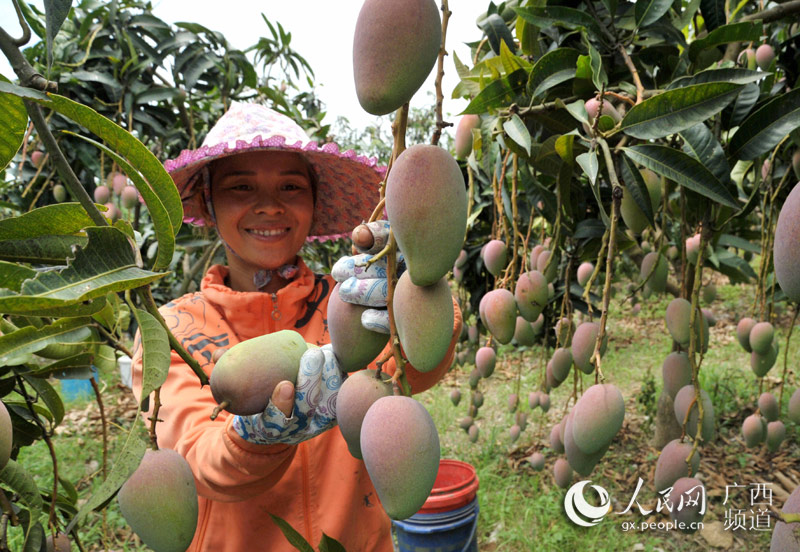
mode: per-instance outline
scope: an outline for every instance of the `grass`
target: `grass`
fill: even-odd
[[[466,414],[470,393],[467,379],[472,366],[454,368],[437,387],[417,396],[433,416],[440,435],[443,458],[457,458],[475,466],[480,480],[478,534],[480,551],[645,550],[681,551],[711,548],[707,540],[698,534],[685,535],[675,531],[622,531],[622,521],[664,521],[665,515],[611,514],[593,528],[580,528],[567,519],[563,506],[564,492],[553,483],[552,466],[558,456],[549,449],[549,429],[562,418],[573,387],[572,378],[551,392],[551,409],[545,414],[539,409],[531,412],[527,404],[528,392],[540,388],[543,354],[539,347],[519,351],[503,346],[494,374],[478,384],[485,397],[476,422],[480,428],[479,440],[473,444],[456,422]],[[638,498],[644,507],[653,507],[658,499],[652,488],[652,477],[659,450],[649,444],[653,433],[652,417],[661,386],[661,363],[672,347],[662,319],[670,298],[653,296],[644,303],[637,317],[619,295],[613,302],[608,328],[609,346],[601,364],[605,378],[620,388],[626,400],[626,418],[622,431],[589,477],[573,476],[573,482],[588,478],[608,491],[614,512],[625,510],[640,476],[645,481]],[[729,482],[777,482],[772,472],[779,470],[790,475],[788,466],[800,466],[797,426],[787,422],[787,438],[776,455],[744,448],[740,433],[742,419],[754,411],[759,389],[749,366],[749,357],[735,339],[735,322],[749,311],[753,288],[718,284],[718,297],[712,306],[719,322],[711,331],[711,346],[701,366],[701,383],[711,396],[717,420],[715,440],[700,449],[702,460],[699,475],[711,492],[705,523],[725,521],[719,477]],[[102,451],[94,402],[83,399],[67,403],[67,416],[55,441],[61,476],[76,484],[80,506],[100,484]],[[105,509],[105,532],[102,514],[90,513],[79,532],[85,550],[148,551],[129,530],[114,500]],[[101,377],[112,438],[129,427],[136,407],[129,392],[116,386],[117,373],[102,373]],[[52,488],[52,465],[45,443],[39,442],[23,449],[18,459],[34,476],[41,489]],[[727,549],[768,550],[771,532],[737,531]],[[521,411],[528,412],[528,426],[517,441],[512,443],[508,432],[515,419],[507,404],[508,394],[519,391]],[[783,367],[783,354],[766,379],[764,391],[778,385]],[[541,451],[547,459],[545,470],[536,473],[526,460],[533,451]],[[11,550],[21,549],[21,529],[10,529]],[[782,351],[790,318],[784,313],[779,331]],[[800,358],[800,339],[795,334],[788,358]],[[456,408],[448,397],[454,387],[461,390],[462,400]],[[793,378],[784,393],[783,408],[799,382]],[[595,382],[593,377],[583,375],[579,384],[585,388]],[[778,508],[784,499],[775,497]]]

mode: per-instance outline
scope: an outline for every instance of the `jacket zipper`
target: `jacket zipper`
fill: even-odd
[[[281,316],[278,306],[277,297],[277,293],[271,293],[271,296],[273,304],[273,309],[271,315],[272,319],[276,321],[280,320]]]

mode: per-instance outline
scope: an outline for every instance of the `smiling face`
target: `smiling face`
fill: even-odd
[[[235,254],[227,255],[230,268],[231,287],[254,289],[253,276],[258,269],[276,269],[285,264],[293,263],[311,228],[314,208],[314,198],[308,164],[299,154],[279,151],[254,151],[227,157],[214,162],[211,168],[211,195],[215,214],[217,231]]]

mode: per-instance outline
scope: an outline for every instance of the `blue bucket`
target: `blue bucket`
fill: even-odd
[[[404,520],[392,520],[396,548],[396,552],[477,552],[477,526],[479,509],[477,495],[469,504],[458,509],[445,512],[426,514],[416,514]]]
[[[80,399],[90,399],[94,394],[90,379],[61,379],[61,390],[64,401],[72,401]],[[92,378],[97,382],[99,377],[96,366],[91,366],[93,374]]]

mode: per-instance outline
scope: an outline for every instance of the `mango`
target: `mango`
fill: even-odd
[[[663,389],[673,400],[680,389],[687,385],[691,384],[692,378],[691,365],[687,353],[675,351],[669,354],[666,358],[662,366]]]
[[[521,433],[521,429],[520,426],[515,424],[510,429],[510,439],[512,443],[516,441],[519,437]]]
[[[13,443],[13,425],[8,410],[4,403],[0,400],[0,470],[5,467],[11,455]]]
[[[527,459],[532,468],[536,471],[542,471],[545,465],[545,457],[539,452],[535,452]]]
[[[538,391],[531,391],[528,396],[528,400],[529,408],[532,410],[538,407],[539,405],[539,395]]]
[[[547,280],[537,269],[520,274],[515,286],[514,295],[520,315],[526,320],[530,322],[536,321],[546,306],[548,301],[548,293]]]
[[[544,413],[548,412],[550,407],[550,398],[548,394],[540,391],[539,394],[539,406]]]
[[[474,424],[468,428],[468,435],[470,442],[474,443],[478,441],[479,435],[479,427]]]
[[[660,255],[656,252],[651,252],[644,256],[641,266],[640,277],[643,280],[649,277],[645,285],[651,287],[649,288],[658,293],[662,293],[665,291],[668,277],[668,267],[667,262],[664,256]]]
[[[98,185],[95,189],[93,193],[95,203],[102,204],[106,203],[110,200],[111,191],[108,187],[103,185]]]
[[[56,184],[53,188],[52,192],[55,200],[60,203],[66,201],[67,197],[67,192],[65,187],[61,184]]]
[[[736,331],[737,335],[737,339],[742,347],[748,352],[752,352],[749,340],[749,335],[756,323],[754,319],[748,317],[744,317],[738,322]]]
[[[558,458],[554,464],[553,470],[554,476],[554,480],[557,486],[563,489],[567,489],[569,487],[572,480],[572,469],[567,461],[563,458]]]
[[[536,270],[537,266],[538,258],[541,252],[545,250],[544,246],[540,244],[536,244],[532,249],[529,256],[530,262],[529,261],[530,270]]]
[[[522,316],[517,316],[516,321],[514,336],[513,338],[519,346],[531,346],[535,344],[536,335],[532,325],[533,323],[526,320]]]
[[[509,343],[513,337],[516,326],[517,306],[515,299],[511,292],[505,289],[495,289],[485,294],[480,303],[481,317],[482,323],[493,336],[498,343],[503,344]]]
[[[776,522],[773,530],[770,548],[770,552],[784,552],[800,549],[800,523],[796,522],[788,523],[781,521]],[[782,513],[789,513],[800,514],[800,487],[798,485],[786,500],[781,510]]]
[[[691,477],[682,477],[676,481],[667,499],[669,504],[670,516],[674,522],[683,524],[680,529],[683,533],[692,533],[697,530],[699,521],[701,522],[708,507],[708,500],[705,488],[698,479]]]
[[[555,331],[558,343],[562,346],[569,347],[572,342],[572,337],[575,331],[574,322],[567,318],[560,318],[555,325]]]
[[[776,421],[778,419],[780,412],[780,408],[777,400],[773,394],[769,392],[764,392],[759,396],[758,403],[758,407],[760,412],[768,422]]]
[[[600,330],[600,324],[593,322],[584,322],[578,326],[574,333],[571,348],[573,361],[576,367],[587,374],[593,373],[595,366],[590,362]],[[607,336],[605,336],[601,345],[599,353],[602,357],[606,349],[607,343]]]
[[[403,396],[387,396],[379,399],[370,407],[364,418],[361,430],[361,449],[367,471],[385,511],[393,519],[405,519],[416,513],[423,506],[433,487],[440,464],[440,443],[436,427],[428,411],[414,398]]]
[[[549,250],[543,250],[537,258],[536,270],[544,275],[544,276],[548,282],[553,282],[558,274],[558,270],[559,260],[557,254],[551,263],[550,259],[554,255],[553,252]]]
[[[579,265],[577,272],[577,281],[580,286],[584,287],[589,280],[594,271],[594,265],[590,262],[584,262]]]
[[[681,298],[677,298],[672,300],[667,307],[665,316],[667,328],[673,339],[683,348],[688,348],[690,344],[690,327],[691,305],[686,299]],[[701,311],[696,314],[695,326],[696,344],[697,349],[707,353],[710,335],[708,321]]]
[[[408,0],[401,2],[390,0],[366,0],[362,6],[355,27],[353,45],[353,65],[356,93],[360,104],[369,114],[383,115],[396,110],[409,100],[424,82],[436,62],[441,44],[441,23],[438,7],[434,0]]]
[[[800,250],[797,246],[800,241],[800,183],[794,185],[794,187],[784,203],[778,218],[778,223],[775,227],[775,242],[772,255],[775,263],[775,275],[784,293],[794,302],[800,301]]]
[[[139,202],[139,197],[137,189],[133,186],[126,186],[122,191],[120,195],[120,201],[121,205],[127,209],[133,209]]]
[[[703,302],[707,304],[712,303],[716,299],[717,295],[717,291],[716,287],[713,283],[709,283],[702,288],[702,294]]]
[[[198,499],[193,474],[187,461],[176,451],[169,449],[147,450],[138,468],[119,490],[117,497],[120,510],[127,523],[146,545],[159,552],[183,552],[189,547],[196,529],[198,517]]]
[[[489,347],[481,347],[476,354],[476,367],[483,378],[487,378],[491,376],[494,371],[496,363],[496,354],[493,348]]]
[[[763,355],[767,353],[772,345],[774,337],[774,328],[772,324],[768,322],[759,322],[752,327],[749,337],[750,346],[753,351]]]
[[[769,70],[771,64],[776,55],[771,45],[767,44],[762,44],[756,49],[755,56],[756,62],[759,68],[763,71]]]
[[[507,248],[504,242],[500,240],[491,240],[481,249],[481,256],[484,262],[484,265],[489,273],[496,277],[506,268],[507,262]]]
[[[691,411],[686,424],[686,434],[694,438],[697,434],[698,420],[698,404],[694,402],[695,396],[695,390],[693,385],[687,385],[678,392],[674,400],[674,410],[678,424],[682,426],[690,407]],[[714,433],[714,414],[713,405],[708,394],[705,390],[701,389],[701,396],[704,410],[701,431],[702,440],[707,443],[713,439]]]
[[[378,378],[376,370],[362,370],[351,374],[343,383],[336,398],[336,413],[337,421],[350,453],[355,458],[359,459],[363,458],[360,446],[360,435],[364,417],[371,406],[380,398],[392,395],[393,391],[389,376],[382,372]]]
[[[59,532],[55,535],[48,535],[48,536],[45,542],[45,548],[46,552],[71,552],[72,548],[70,539],[66,534]]]
[[[766,437],[766,427],[761,417],[757,414],[753,414],[745,418],[742,427],[742,433],[746,446],[750,448],[756,447],[764,441]]]
[[[456,128],[455,137],[455,150],[457,159],[464,159],[468,157],[472,151],[473,147],[473,138],[472,129],[480,127],[480,116],[475,114],[467,114],[462,116]]]
[[[400,276],[395,288],[393,300],[395,321],[400,342],[407,359],[420,372],[430,372],[443,360],[448,350],[452,338],[454,321],[454,308],[449,286],[445,278],[441,278],[436,284],[423,287],[414,284],[408,270]]]
[[[775,421],[772,421],[767,424],[767,431],[765,440],[767,447],[770,452],[776,452],[786,435],[786,429],[784,423],[779,420]]]
[[[553,377],[558,384],[562,383],[568,376],[573,363],[573,358],[572,351],[568,348],[562,347],[555,350],[551,359],[552,367],[552,373]]]
[[[700,450],[696,451],[691,460],[691,466],[687,465],[686,460],[691,452],[692,448],[692,444],[688,442],[682,443],[679,438],[669,442],[662,450],[657,460],[654,475],[654,484],[656,492],[660,492],[674,485],[675,482],[682,477],[693,476],[697,472],[700,462]]]
[[[788,418],[796,424],[800,425],[800,389],[797,389],[792,395],[789,401],[788,410]]]
[[[210,385],[213,396],[220,406],[229,412],[239,415],[251,415],[264,411],[275,387],[279,382],[286,380],[296,383],[301,357],[307,349],[307,345],[300,333],[290,330],[282,330],[238,343],[225,352],[215,365],[210,377]]]
[[[341,370],[348,373],[363,369],[378,356],[387,344],[389,336],[368,330],[361,324],[361,317],[367,307],[342,301],[339,296],[340,283],[337,283],[330,296],[327,310],[328,330],[330,334],[332,348]]]
[[[635,234],[639,235],[649,226],[649,222],[643,211],[636,202],[630,192],[626,189],[620,205],[620,213],[626,226]],[[661,178],[655,173],[648,169],[642,169],[640,172],[644,180],[650,199],[652,211],[656,212],[661,202]]]
[[[564,446],[560,436],[560,431],[561,427],[560,423],[552,427],[550,434],[549,441],[551,449],[555,452],[560,454],[564,452]]]
[[[779,346],[777,341],[773,341],[772,345],[765,355],[763,355],[755,351],[751,352],[751,368],[757,377],[764,377],[775,364],[777,360],[779,352]]]
[[[458,406],[460,402],[461,398],[461,393],[459,389],[452,389],[449,396],[451,401],[454,406]]]
[[[622,427],[625,411],[624,400],[621,393],[617,387],[611,384],[595,384],[587,389],[573,407],[572,433],[576,445],[586,454],[592,454],[602,449],[610,443]]]
[[[462,173],[455,159],[445,150],[437,146],[418,144],[406,149],[396,160],[388,177],[386,189],[386,210],[399,249],[403,252],[412,282],[418,286],[433,285],[448,273],[461,252],[466,228],[467,206],[466,189]]]
[[[573,408],[567,418],[565,423],[564,442],[564,447],[567,460],[571,468],[580,475],[586,476],[590,475],[592,471],[609,447],[609,443],[604,444],[601,448],[592,453],[586,453],[578,447],[575,441],[574,436],[575,409]]]
[[[517,425],[519,425],[522,431],[526,430],[527,424],[527,412],[521,411],[517,411],[515,414],[515,421]]]
[[[464,430],[467,431],[473,424],[473,418],[469,416],[462,418],[459,421],[459,427]]]

